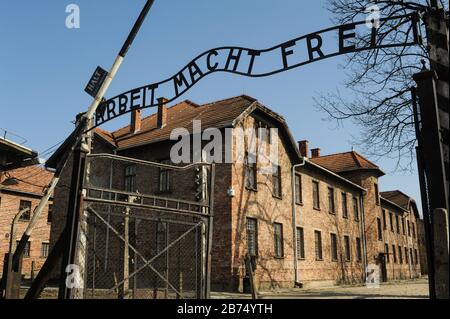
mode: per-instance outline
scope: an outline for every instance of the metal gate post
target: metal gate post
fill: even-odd
[[[66,229],[69,233],[69,237],[64,250],[61,266],[60,282],[58,298],[63,299],[70,299],[72,296],[72,288],[67,287],[66,282],[67,277],[66,270],[68,265],[74,265],[76,258],[76,250],[78,239],[79,226],[81,210],[83,209],[81,204],[82,194],[82,181],[84,176],[84,172],[86,156],[86,152],[82,149],[81,142],[73,153],[72,174],[69,199],[68,204],[68,209],[66,219]]]
[[[427,192],[429,199],[428,210],[424,212],[424,216],[425,228],[429,230],[427,237],[429,241],[428,246],[429,253],[428,255],[430,266],[428,270],[430,275],[429,279],[433,281],[436,276],[435,269],[433,249],[433,235],[433,231],[434,217],[431,213],[437,208],[442,208],[448,211],[448,185],[446,179],[443,144],[442,143],[443,138],[439,116],[439,107],[436,86],[437,74],[433,71],[425,70],[413,76],[418,86],[417,90],[420,112],[420,134],[419,139],[421,143],[419,150],[420,154],[418,155],[419,175],[425,173],[426,190],[422,184],[422,192]],[[436,282],[430,284],[430,298],[434,299]]]
[[[211,169],[210,176],[210,183],[209,202],[209,206],[208,229],[207,243],[206,266],[206,275],[205,282],[206,286],[205,293],[205,298],[210,300],[211,286],[211,261],[212,257],[211,254],[212,250],[213,232],[213,227],[214,205],[214,199],[215,177],[215,164],[211,164],[210,169]]]

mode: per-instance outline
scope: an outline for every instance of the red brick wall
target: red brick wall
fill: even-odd
[[[4,256],[8,251],[9,249],[11,226],[14,217],[19,211],[20,201],[22,200],[31,201],[32,205],[31,210],[32,211],[36,208],[40,201],[39,198],[6,192],[0,190],[0,272],[0,276],[2,275]],[[47,221],[48,211],[48,204],[42,213],[30,238],[30,257],[23,257],[22,274],[28,279],[31,275],[32,263],[34,262],[35,275],[36,275],[44,263],[46,258],[41,255],[42,242],[49,243],[50,239],[50,225]],[[21,237],[28,225],[28,221],[18,221],[16,231],[16,240],[20,240]]]

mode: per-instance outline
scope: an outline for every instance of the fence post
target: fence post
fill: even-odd
[[[434,253],[435,259],[434,263],[435,267],[435,276],[436,298],[439,299],[449,299],[449,247],[448,224],[448,217],[446,209],[434,209]]]

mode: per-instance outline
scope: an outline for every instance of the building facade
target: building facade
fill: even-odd
[[[378,263],[379,255],[384,253],[373,225],[382,206],[376,203],[372,184],[384,173],[375,165],[369,169],[344,171],[334,165],[339,159],[322,160],[318,148],[309,157],[307,141],[297,143],[292,136],[284,118],[249,96],[240,96],[203,105],[199,105],[190,101],[184,101],[169,108],[161,98],[157,113],[142,119],[140,110],[133,111],[130,125],[113,132],[97,129],[94,134],[93,153],[109,153],[148,161],[170,163],[171,149],[177,141],[169,139],[173,130],[183,128],[191,137],[195,132],[194,122],[201,123],[201,132],[206,132],[211,128],[219,128],[222,147],[214,152],[223,154],[222,160],[232,153],[231,161],[216,161],[214,224],[212,251],[212,289],[242,291],[248,282],[244,259],[247,254],[254,257],[256,268],[254,274],[256,286],[261,289],[306,285],[312,282],[325,282],[337,284],[361,282],[365,280],[365,268],[369,262]],[[162,181],[169,181],[170,187],[165,190],[173,194],[178,191],[191,192],[195,180],[182,176],[170,175],[169,179],[156,176],[142,176],[136,172],[136,182],[141,193],[148,194],[160,194]],[[51,240],[52,245],[62,232],[67,204],[68,191],[67,186],[70,181],[70,165],[68,165],[55,192],[54,219],[52,226]],[[274,149],[278,162],[269,169],[252,147],[253,143]],[[227,133],[234,142],[234,130],[262,132],[260,128],[277,129],[274,133],[244,136],[244,148],[238,147],[238,143],[227,143]],[[114,172],[113,186],[124,190],[126,172]],[[415,249],[412,236],[409,243],[395,241],[395,245],[401,245],[402,253],[407,249]],[[420,265],[414,265],[414,275],[420,274]],[[393,275],[387,278],[407,278],[406,275]],[[361,162],[370,163],[360,155],[355,153]],[[385,205],[395,205],[391,210],[402,209],[389,201]],[[393,239],[383,238],[383,242],[394,243]],[[408,270],[404,263],[401,274]]]
[[[0,269],[3,270],[4,260],[5,254],[9,252],[10,244],[13,244],[13,249],[27,227],[34,210],[40,202],[44,189],[48,184],[53,176],[53,173],[38,166],[31,166],[20,168],[7,171],[0,174]],[[50,233],[53,203],[52,198],[39,219],[27,245],[22,263],[22,275],[26,278],[30,278],[36,275],[44,263],[49,252],[50,238]],[[12,227],[13,221],[16,215],[25,208],[30,209],[20,216],[15,224],[15,231],[12,239]]]

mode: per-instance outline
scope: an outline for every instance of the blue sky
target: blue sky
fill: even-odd
[[[0,37],[2,45],[0,52],[0,128],[13,132],[27,139],[26,145],[40,152],[63,140],[73,128],[72,122],[76,114],[86,110],[92,100],[83,90],[96,66],[109,68],[146,0],[50,0],[30,1],[17,0],[0,2]],[[132,88],[159,81],[173,75],[195,56],[211,48],[228,45],[249,47],[257,49],[267,48],[304,34],[331,26],[331,14],[325,9],[326,1],[284,0],[229,0],[225,1],[199,0],[156,0],[154,5],[135,42],[107,94],[108,98]],[[315,109],[313,100],[319,93],[342,89],[346,71],[338,65],[344,61],[342,57],[315,63],[267,78],[253,79],[227,74],[214,74],[202,80],[181,98],[203,103],[245,93],[254,97],[264,104],[285,117],[296,140],[309,139],[311,148],[320,147],[323,155],[352,150],[352,137],[360,134],[359,129],[348,122],[338,129],[335,124],[323,120],[326,116]],[[416,173],[393,172],[396,162],[393,158],[376,161],[388,175],[380,180],[380,190],[400,189],[413,197],[420,203],[420,192]],[[72,3],[79,5],[81,13],[81,29],[66,29],[66,6]],[[129,116],[124,116],[102,127],[115,130],[129,121]],[[151,109],[144,112],[146,116],[155,110]]]

